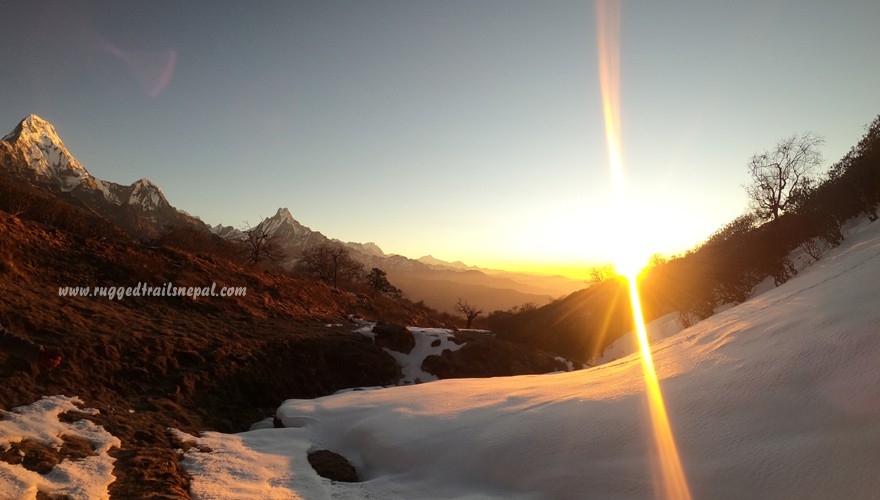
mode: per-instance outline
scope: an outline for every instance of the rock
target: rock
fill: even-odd
[[[415,341],[411,333],[404,326],[387,323],[377,323],[372,330],[375,335],[375,344],[379,347],[388,349],[407,354],[411,353],[415,345]]]
[[[427,356],[421,365],[421,369],[442,379],[451,378],[473,378],[547,373],[557,371],[564,371],[568,368],[552,354],[535,349],[531,349],[502,340],[490,335],[474,332],[460,332],[455,334],[459,341],[465,341],[465,346],[455,351],[445,350],[439,355]]]
[[[346,458],[339,454],[328,450],[318,450],[308,453],[308,459],[309,463],[320,476],[336,481],[347,482],[360,482],[356,471]]]

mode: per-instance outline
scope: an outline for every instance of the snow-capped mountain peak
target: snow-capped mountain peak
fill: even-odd
[[[59,144],[61,141],[53,125],[47,121],[34,114],[31,114],[23,119],[12,132],[2,138],[6,141],[14,141],[22,136],[39,137],[43,137],[52,142]]]
[[[85,169],[70,153],[61,140],[52,124],[36,115],[32,114],[22,120],[13,131],[5,136],[3,140],[12,144],[22,153],[26,160],[28,165],[38,177],[57,185],[64,191],[69,191],[74,188],[85,183],[90,185],[94,183],[92,176]]]
[[[277,210],[275,215],[262,221],[260,225],[268,234],[275,235],[280,232],[292,232],[293,234],[300,233],[311,233],[312,231],[301,224],[294,218],[288,208],[282,207]]]
[[[289,224],[295,226],[301,225],[294,219],[289,209],[285,207],[280,207],[272,218],[277,220],[279,224]]]
[[[127,204],[137,206],[147,211],[162,208],[169,205],[161,189],[148,179],[143,178],[134,182],[131,186],[131,193]]]

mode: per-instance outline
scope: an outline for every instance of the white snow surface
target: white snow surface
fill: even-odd
[[[601,355],[596,358],[595,363],[597,365],[610,362],[638,352],[639,348],[637,336],[635,332],[629,332],[616,340],[612,344],[605,348]],[[666,338],[677,334],[683,330],[683,328],[678,318],[677,313],[670,313],[654,320],[645,325],[650,343],[654,344]]]
[[[185,460],[197,498],[554,498],[653,499],[655,459],[640,359],[634,355],[595,368],[567,373],[502,378],[449,380],[375,390],[347,392],[313,400],[288,400],[276,411],[286,429],[267,429],[232,435],[212,433],[190,439],[215,451],[188,450]],[[880,484],[880,222],[854,227],[844,244],[783,285],[654,344],[652,350],[672,427],[693,498],[732,499],[876,499]],[[363,483],[336,483],[318,477],[306,461],[307,451],[324,448],[341,453],[354,465]]]
[[[7,411],[0,410],[0,449],[9,450],[11,444],[27,440],[37,442],[59,450],[63,443],[61,436],[76,436],[85,439],[94,447],[96,456],[73,460],[65,458],[44,476],[19,465],[13,465],[0,460],[0,498],[35,499],[38,492],[55,496],[64,496],[74,499],[108,499],[108,487],[115,479],[112,473],[115,460],[109,454],[110,448],[122,446],[120,440],[89,420],[83,419],[68,423],[59,420],[59,414],[66,412],[86,414],[97,414],[98,410],[78,408],[83,403],[79,398],[62,396],[45,396],[34,403]]]

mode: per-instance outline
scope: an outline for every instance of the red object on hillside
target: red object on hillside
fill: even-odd
[[[0,325],[0,349],[7,352],[12,355],[24,360],[37,363],[45,369],[51,370],[61,364],[62,358],[61,354],[53,350],[47,350],[42,346],[12,333]]]

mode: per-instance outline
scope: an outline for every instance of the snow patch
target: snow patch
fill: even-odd
[[[410,353],[403,353],[388,349],[383,349],[393,357],[401,367],[402,377],[397,384],[402,385],[417,384],[430,381],[437,381],[438,377],[422,370],[422,364],[427,357],[433,355],[440,355],[444,350],[456,351],[464,346],[464,344],[457,344],[452,340],[453,336],[451,330],[439,328],[428,328],[408,327],[409,332],[413,335],[416,344]]]
[[[371,330],[375,327],[375,323],[367,322],[353,331],[354,332],[365,336],[371,339],[375,340],[375,333]]]
[[[9,450],[12,443],[18,443],[25,440],[37,442],[60,451],[63,442],[61,436],[81,437],[91,443],[97,455],[74,460],[64,459],[45,475],[26,469],[21,465],[15,465],[0,461],[0,491],[9,498],[35,498],[38,492],[50,495],[65,496],[74,499],[109,499],[108,487],[115,479],[112,473],[115,460],[109,454],[110,449],[121,446],[120,440],[89,420],[83,419],[72,422],[61,422],[58,415],[65,412],[93,415],[99,412],[94,409],[79,409],[83,402],[79,398],[62,396],[45,396],[34,403],[7,411],[0,410],[0,449]]]
[[[565,364],[566,366],[566,371],[571,372],[569,371],[574,371],[576,368],[573,362],[572,361],[560,356],[555,357],[555,359],[561,363]]]
[[[182,442],[194,445],[184,455],[183,464],[189,472],[201,480],[190,483],[190,491],[194,499],[215,499],[222,498],[246,500],[251,499],[299,499],[303,497],[293,491],[294,478],[301,491],[315,490],[316,474],[300,476],[292,471],[293,456],[299,457],[305,462],[308,445],[301,440],[291,439],[290,433],[278,433],[287,429],[264,429],[236,435],[227,435],[211,432],[202,433],[201,437],[196,437],[172,428],[172,433]]]
[[[440,328],[406,327],[414,339],[415,345],[410,353],[403,353],[386,348],[383,350],[393,357],[401,369],[402,376],[397,385],[407,385],[439,380],[436,376],[422,370],[421,365],[427,357],[433,355],[441,355],[445,350],[456,351],[466,345],[456,343],[452,340],[454,336],[451,329]],[[363,325],[353,331],[375,340],[375,334],[372,330],[376,323],[362,321]]]

